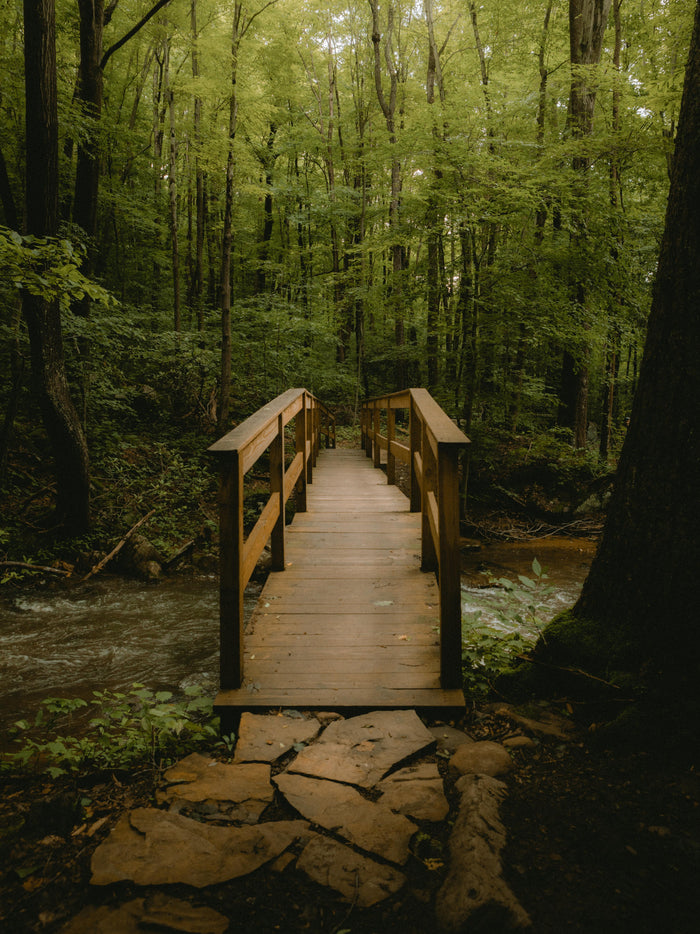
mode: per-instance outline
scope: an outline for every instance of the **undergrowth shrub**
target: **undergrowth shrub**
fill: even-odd
[[[231,750],[233,737],[219,737],[218,718],[214,716],[212,700],[199,685],[188,687],[180,700],[168,691],[155,691],[136,683],[129,692],[95,691],[90,701],[80,698],[48,698],[42,701],[33,721],[23,720],[15,722],[10,737],[19,748],[0,757],[0,767],[5,770],[45,769],[53,778],[69,773],[80,773],[93,770],[147,768],[159,770],[180,757],[203,747]]]

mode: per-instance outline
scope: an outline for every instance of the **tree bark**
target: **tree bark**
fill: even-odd
[[[395,343],[397,348],[401,348],[405,343],[403,276],[405,264],[405,251],[399,236],[402,182],[401,165],[397,154],[396,115],[399,81],[399,75],[393,44],[394,19],[395,15],[393,2],[389,4],[386,32],[383,39],[380,30],[378,0],[369,0],[372,13],[372,39],[374,50],[374,73],[377,98],[385,119],[392,154],[389,220],[394,240],[391,249],[391,280],[389,298],[394,317]],[[406,364],[400,355],[395,370],[395,390],[406,388]],[[382,76],[382,51],[389,78],[389,96],[384,93]]]
[[[204,275],[205,204],[205,176],[201,162],[201,152],[202,100],[199,92],[195,90],[194,103],[195,193],[195,249],[190,302],[195,312],[198,332],[204,331],[204,308],[203,297]],[[192,76],[196,87],[200,76],[197,15],[197,0],[192,0],[191,7],[192,53]]]
[[[54,457],[57,493],[56,518],[68,533],[80,533],[89,527],[89,459],[87,445],[79,417],[71,398],[65,370],[59,301],[49,301],[39,296],[23,293],[23,311],[28,328],[33,375],[43,419]],[[58,131],[54,0],[24,0],[27,177],[26,190],[27,230],[39,238],[56,235],[58,217]]]
[[[596,82],[590,73],[599,63],[612,0],[569,0],[569,24],[571,79],[568,118],[568,126],[573,138],[584,139],[592,133],[596,94]],[[584,342],[576,357],[571,350],[565,350],[563,359],[559,424],[573,428],[575,448],[586,448],[588,412],[588,349]],[[586,250],[587,227],[585,215],[590,159],[584,152],[573,156],[573,169],[579,174],[576,183],[581,206],[572,222],[571,249],[579,255]],[[576,326],[586,329],[584,312],[587,300],[584,282],[572,282],[572,311]]]
[[[166,59],[164,79],[165,92],[168,108],[169,136],[169,160],[168,183],[170,231],[171,237],[172,277],[173,287],[173,329],[179,333],[181,329],[180,257],[178,226],[177,155],[177,142],[175,124],[175,112],[174,91],[170,82],[169,54]]]

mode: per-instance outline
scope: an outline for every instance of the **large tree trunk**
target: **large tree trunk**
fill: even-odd
[[[31,351],[32,368],[42,414],[55,462],[57,518],[68,532],[82,532],[89,524],[89,459],[86,441],[77,412],[71,399],[64,364],[60,311],[58,301],[49,301],[26,292],[23,297],[23,310],[27,324]],[[54,0],[24,0],[27,178],[27,231],[40,237],[56,235],[58,213],[58,134]]]
[[[697,693],[700,644],[697,571],[700,566],[700,230],[700,68],[700,8],[698,4],[681,107],[666,220],[639,383],[602,539],[580,598],[573,611],[573,619],[556,621],[545,634],[548,654],[569,664],[630,662],[666,674],[668,686],[685,684]],[[688,682],[677,678],[678,673],[691,676]]]

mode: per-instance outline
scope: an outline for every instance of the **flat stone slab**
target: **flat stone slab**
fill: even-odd
[[[380,803],[375,803],[364,798],[355,789],[333,782],[294,774],[282,773],[273,779],[290,805],[310,821],[336,833],[363,850],[371,852],[395,863],[403,864],[408,859],[410,839],[418,828],[403,815],[396,814]]]
[[[332,888],[341,893],[344,900],[365,908],[373,905],[400,891],[407,878],[398,870],[361,855],[341,843],[316,834],[305,847],[297,862],[297,868],[304,872],[316,883]]]
[[[450,759],[450,767],[455,769],[462,775],[474,773],[495,776],[505,774],[513,768],[513,761],[510,755],[502,744],[490,741],[480,741],[472,744],[466,744],[459,747]]]
[[[61,934],[141,934],[145,931],[178,932],[182,934],[224,934],[229,928],[228,918],[211,908],[205,906],[197,907],[183,900],[170,897],[159,891],[147,897],[135,899],[116,908],[108,906],[91,906],[86,908],[61,929]]]
[[[168,784],[166,788],[158,790],[156,798],[159,804],[166,803],[180,807],[186,804],[199,805],[196,810],[206,816],[250,823],[256,823],[263,811],[273,799],[274,789],[270,781],[270,765],[261,763],[225,764],[197,753],[193,753],[165,772],[164,779]]]
[[[224,827],[201,823],[178,814],[153,808],[140,808],[122,816],[108,838],[93,852],[91,885],[105,885],[129,879],[139,885],[160,885],[181,883],[200,888],[248,874],[279,855],[296,840],[308,833],[308,825],[303,821],[268,822],[252,827]]]
[[[405,768],[387,777],[376,786],[383,794],[378,802],[395,812],[403,814],[418,820],[437,821],[443,820],[449,812],[449,804],[444,793],[443,783],[435,763],[420,763]]]
[[[308,743],[320,733],[321,725],[317,719],[306,719],[281,715],[260,715],[244,712],[241,717],[234,757],[234,762],[274,762],[299,743]]]
[[[373,786],[393,767],[408,757],[434,744],[435,738],[413,710],[399,711],[380,711],[331,723],[314,744],[302,750],[289,767],[288,771],[369,788]]]

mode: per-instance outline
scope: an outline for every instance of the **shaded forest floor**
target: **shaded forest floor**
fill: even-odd
[[[692,750],[651,744],[606,747],[589,731],[581,731],[568,740],[552,739],[515,752],[516,766],[506,779],[509,791],[501,813],[509,839],[503,855],[505,878],[529,914],[537,934],[610,934],[696,931],[700,864],[700,777],[691,760]],[[157,774],[150,772],[100,774],[51,782],[42,775],[5,780],[0,807],[0,928],[13,934],[59,931],[67,920],[88,904],[119,904],[143,895],[145,891],[129,883],[94,889],[89,886],[91,854],[125,810],[153,803]],[[412,856],[406,869],[410,882],[398,895],[369,910],[351,906],[291,867],[279,873],[264,867],[249,876],[203,890],[171,885],[166,891],[193,904],[211,906],[231,919],[231,931],[384,934],[426,934],[436,929],[431,901],[441,881],[441,870],[430,872]],[[476,739],[502,739],[512,732],[512,725],[487,706],[471,710],[462,726]],[[433,835],[443,848],[447,846],[448,823]],[[445,774],[448,797],[455,777]],[[666,723],[673,735],[676,711]]]

